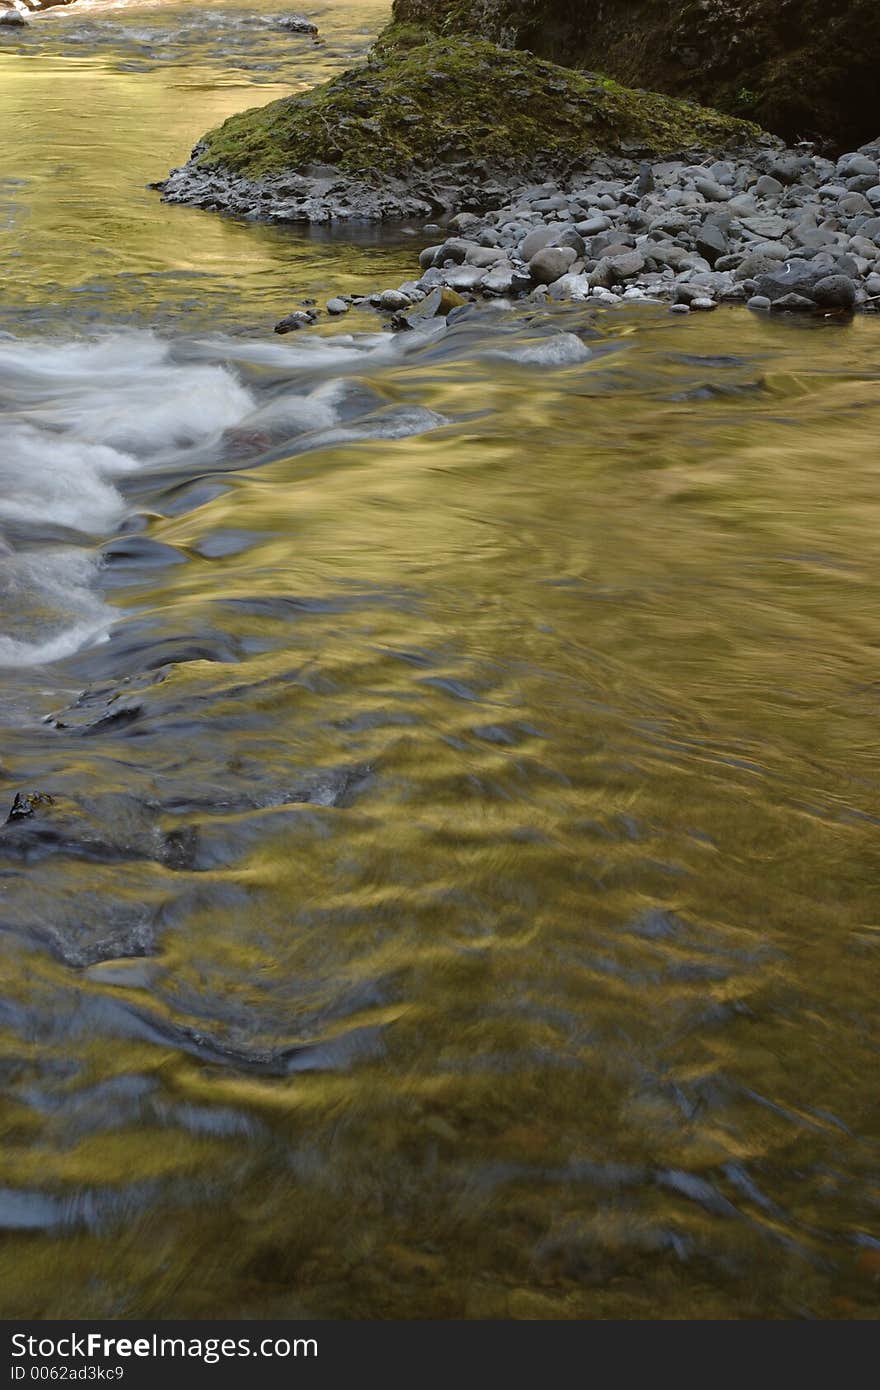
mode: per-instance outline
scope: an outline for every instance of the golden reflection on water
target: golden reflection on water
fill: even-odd
[[[15,53],[10,43],[0,44],[0,123],[16,137],[6,142],[0,164],[0,221],[13,274],[4,310],[35,310],[54,326],[59,308],[80,316],[134,320],[158,327],[181,329],[240,318],[243,304],[255,329],[288,310],[301,295],[358,291],[405,278],[413,263],[393,237],[377,245],[375,235],[339,234],[331,244],[301,232],[233,221],[191,208],[165,206],[149,185],[186,160],[199,136],[234,113],[322,82],[361,57],[386,18],[387,7],[376,0],[350,0],[321,10],[322,42],[306,44],[260,23],[284,9],[270,0],[213,4],[213,14],[240,21],[244,35],[253,24],[255,52],[206,37],[191,27],[199,15],[190,5],[79,7],[78,12],[42,16],[30,27],[39,40]],[[69,35],[96,18],[94,42],[74,44]],[[178,49],[173,41],[178,29],[184,34]]]
[[[119,603],[168,615],[192,633],[222,625],[261,647],[243,662],[178,664],[146,696],[161,733],[124,745],[146,786],[183,770],[196,781],[226,741],[228,767],[258,775],[282,754],[302,766],[369,765],[373,779],[347,810],[308,805],[258,813],[244,860],[227,862],[221,848],[240,816],[198,815],[206,858],[196,890],[130,988],[86,971],[80,991],[248,1045],[342,1044],[346,1065],[254,1076],[134,1037],[108,1049],[70,1021],[80,1066],[71,1088],[139,1075],[159,1088],[126,1122],[79,1137],[21,1109],[9,1118],[2,1182],[120,1194],[111,1228],[14,1239],[4,1310],[82,1313],[498,1317],[875,1315],[875,1147],[878,760],[876,743],[878,326],[800,332],[729,312],[682,327],[651,311],[599,322],[613,353],[553,374],[471,357],[400,364],[380,377],[387,400],[427,405],[453,422],[416,439],[368,442],[282,459],[236,476],[230,492],[184,516],[155,522],[150,534],[192,556],[154,586],[123,592]],[[69,996],[70,969],[29,954],[21,995]],[[236,598],[320,597],[295,620],[235,614]],[[198,559],[202,539],[246,526],[250,548],[222,559]],[[160,896],[175,873],[137,868],[116,897]],[[195,1135],[176,1115],[228,1117]],[[213,738],[184,741],[188,710]],[[100,892],[93,866],[64,880]],[[566,329],[590,320],[585,311],[557,312]],[[59,1025],[58,1060],[72,1045]]]

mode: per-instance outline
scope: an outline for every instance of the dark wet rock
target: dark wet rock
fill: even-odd
[[[40,792],[16,793],[16,795],[5,824],[9,825],[31,817],[39,813],[44,813],[50,810],[54,804],[54,798],[49,794]]]
[[[277,27],[291,33],[314,37],[318,35],[318,26],[303,15],[295,14],[294,15],[284,16],[277,21]]]
[[[274,331],[280,335],[312,326],[316,322],[317,316],[314,312],[296,310],[275,324]]]
[[[117,706],[82,730],[83,736],[95,736],[110,732],[118,732],[127,729],[139,720],[143,711],[139,704]]]
[[[461,296],[447,287],[437,287],[429,292],[418,304],[404,312],[397,313],[392,320],[392,327],[400,330],[415,329],[421,323],[436,317],[446,315],[465,303]]]
[[[110,864],[156,859],[153,813],[134,797],[112,794],[98,802],[76,802],[62,796],[44,797],[6,822],[0,835],[0,858],[30,864],[50,860],[58,856],[98,864]]]
[[[102,562],[114,571],[132,569],[139,574],[146,568],[158,568],[186,563],[186,556],[175,547],[145,536],[135,535],[119,537],[107,544],[102,551]]]
[[[567,247],[574,249],[578,258],[583,258],[586,253],[586,247],[584,239],[573,226],[569,226],[557,234],[553,241],[553,246],[562,248]]]
[[[9,28],[19,28],[27,27],[28,23],[27,19],[18,10],[13,9],[0,11],[0,27]]]
[[[459,237],[447,239],[437,251],[433,261],[434,266],[441,267],[448,264],[463,264],[472,246],[471,242]]]
[[[816,282],[811,290],[811,297],[822,309],[843,310],[851,310],[856,302],[856,292],[855,287],[851,279],[844,275],[830,275]]]
[[[695,300],[704,296],[704,288],[698,284],[687,282],[680,282],[675,289],[675,297],[677,302],[689,305]]]

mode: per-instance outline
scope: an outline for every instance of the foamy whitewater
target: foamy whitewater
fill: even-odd
[[[174,362],[170,346],[148,333],[110,334],[98,340],[62,343],[0,340],[0,402],[3,442],[0,458],[0,594],[2,601],[0,664],[39,664],[58,659],[107,635],[114,612],[93,590],[100,560],[93,542],[116,531],[128,511],[121,480],[163,460],[219,438],[225,429],[246,417],[254,408],[253,398],[227,367]]]
[[[398,438],[439,428],[447,421],[431,409],[390,404],[359,383],[355,375],[367,360],[372,368],[388,364],[430,340],[432,333],[393,340],[387,335],[340,336],[294,344],[223,339],[170,343],[148,331],[110,332],[96,339],[61,342],[0,339],[0,602],[0,666],[37,665],[57,660],[107,637],[115,612],[94,589],[101,563],[98,545],[119,531],[132,508],[125,485],[145,473],[178,475],[242,465],[240,442],[259,440],[258,453],[295,441],[298,451],[365,438]],[[245,384],[248,373],[261,383],[259,389]]]

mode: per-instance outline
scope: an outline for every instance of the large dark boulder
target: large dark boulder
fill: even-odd
[[[873,0],[394,0],[393,20],[405,35],[406,26],[424,26],[448,35],[473,33],[507,46],[529,49],[560,64],[604,71],[625,83],[692,99],[754,121],[790,140],[813,139],[847,150],[877,136],[877,74],[880,69],[880,2]]]

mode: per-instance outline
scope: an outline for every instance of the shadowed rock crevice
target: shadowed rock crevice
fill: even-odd
[[[670,0],[394,0],[392,28],[385,41],[411,43],[419,29],[447,35],[473,34],[512,47],[527,49],[559,63],[603,71],[628,84],[691,98],[756,122],[787,139],[820,139],[840,149],[850,148],[877,135],[876,76],[880,62],[880,6],[870,0]]]

